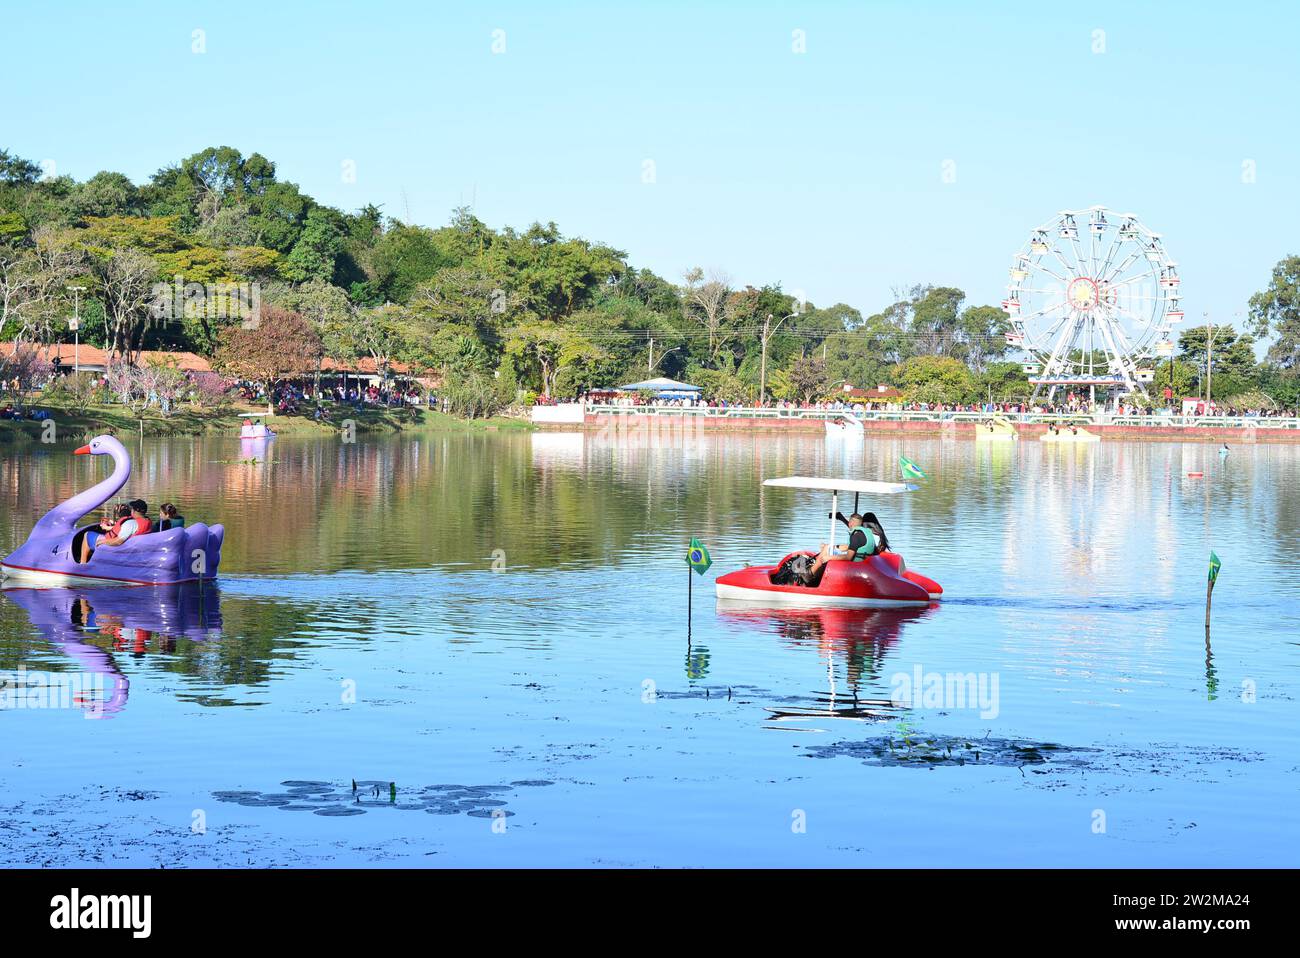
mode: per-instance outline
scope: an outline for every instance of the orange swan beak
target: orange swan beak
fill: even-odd
[[[90,445],[86,445],[74,450],[74,455],[93,454]]]

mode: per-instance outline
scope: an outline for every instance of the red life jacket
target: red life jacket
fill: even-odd
[[[120,535],[123,525],[127,518],[118,518],[113,524],[108,534],[109,537],[116,538]]]
[[[152,521],[146,517],[136,520],[138,527],[135,534],[138,535],[142,535],[151,532],[152,528]]]

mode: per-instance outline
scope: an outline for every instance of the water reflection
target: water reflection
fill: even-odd
[[[213,584],[188,583],[183,585],[134,588],[61,588],[47,589],[13,588],[0,590],[5,599],[22,608],[39,634],[92,678],[84,687],[103,691],[92,699],[80,698],[78,705],[110,716],[126,708],[131,684],[117,663],[118,655],[138,657],[154,652],[174,652],[178,638],[200,641],[220,635],[222,622],[219,589]]]
[[[883,663],[888,653],[897,645],[906,626],[935,614],[939,603],[922,608],[878,609],[803,609],[755,608],[752,603],[718,600],[717,609],[721,622],[773,633],[781,638],[788,648],[815,651],[825,659],[827,688],[814,696],[815,706],[768,708],[775,722],[822,717],[873,720],[888,717],[896,711],[881,683]],[[837,665],[844,671],[843,683],[837,676]]]

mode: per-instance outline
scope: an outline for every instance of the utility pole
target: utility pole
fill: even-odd
[[[653,351],[654,347],[654,339],[650,337],[649,344],[649,352],[647,369],[648,373],[652,373],[656,364]],[[666,357],[667,355],[682,347],[671,347],[660,354],[659,361]]]
[[[79,295],[87,289],[83,286],[69,286],[69,291],[73,292],[74,298],[74,317],[70,324],[72,331],[74,331],[74,375],[79,376]]]
[[[1206,374],[1206,411],[1208,415],[1210,411],[1212,378],[1212,358],[1213,336],[1213,326],[1207,312],[1203,314],[1207,322],[1207,351]]]
[[[774,327],[769,326],[774,316],[770,313],[765,317],[761,337],[761,361],[760,384],[760,406],[765,405],[766,361],[767,350],[770,339],[779,329],[782,324],[788,319],[798,315],[797,311],[782,318]]]

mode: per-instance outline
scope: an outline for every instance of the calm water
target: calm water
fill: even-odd
[[[401,437],[356,443],[276,440],[269,463],[241,465],[238,441],[145,441],[128,492],[227,528],[219,589],[8,592],[0,599],[0,669],[45,684],[81,676],[98,706],[0,710],[0,851],[6,864],[259,865],[1120,865],[1295,866],[1300,835],[1294,810],[1300,775],[1296,698],[1300,688],[1300,447],[1237,447],[1222,461],[1213,445],[1103,443],[1091,448],[876,439],[853,451],[815,439],[632,434]],[[921,491],[871,502],[907,563],[944,583],[944,603],[916,612],[780,612],[717,605],[713,576],[824,540],[828,502],[815,494],[760,488],[761,478],[795,474],[893,478],[902,453],[931,472]],[[0,551],[10,552],[47,508],[108,471],[63,449],[0,447]],[[895,696],[918,672],[923,683],[971,673],[986,700]],[[715,566],[695,584],[692,635],[687,645],[685,542],[696,534],[711,548]],[[1223,560],[1208,648],[1203,623],[1207,556],[1212,547]]]

